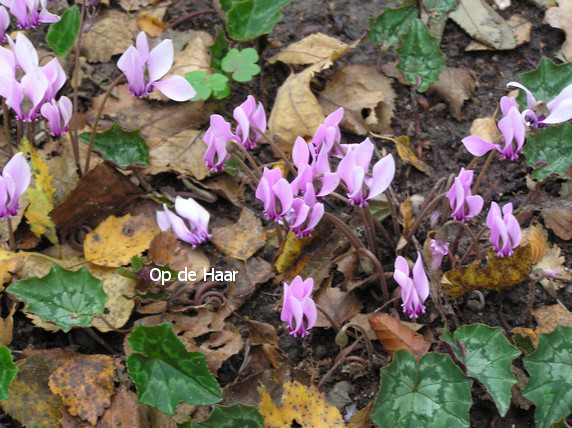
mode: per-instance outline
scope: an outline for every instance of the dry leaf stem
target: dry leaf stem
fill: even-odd
[[[470,250],[474,249],[477,257],[480,262],[481,256],[480,251],[478,251],[478,239],[474,232],[469,228],[467,224],[457,220],[448,220],[442,227],[443,230],[451,225],[455,225],[459,227],[455,240],[452,245],[450,253],[454,255],[457,249],[458,242],[462,236],[465,230],[472,239],[472,244],[469,248],[465,254],[466,255]],[[465,258],[463,256],[463,261]]]
[[[340,332],[340,328],[338,325],[327,311],[327,310],[320,305],[316,303],[316,307],[319,312],[321,312],[328,321],[333,329],[338,333]]]
[[[79,136],[78,97],[79,87],[78,89],[79,75],[79,60],[81,45],[86,6],[86,0],[83,0],[81,6],[79,31],[75,46],[74,58],[73,81],[73,123],[71,135],[72,136],[71,141],[74,158],[78,172],[79,177],[81,177],[82,173],[79,150]],[[89,151],[88,153],[88,160],[89,158]]]
[[[263,133],[262,131],[255,126],[251,127],[259,134],[284,161],[291,173],[295,175],[298,173],[294,167],[286,155],[274,141]]]
[[[186,21],[198,16],[206,14],[215,13],[215,9],[203,9],[193,12],[192,12],[180,17],[173,20],[166,25],[166,29],[171,29],[177,26]]]
[[[484,164],[473,188],[473,194],[477,194],[479,190],[483,180],[489,169],[498,152],[496,150],[492,150],[489,154]]]
[[[441,193],[423,208],[417,217],[411,229],[405,238],[407,244],[409,242],[421,224],[424,218],[446,197],[446,193]],[[400,251],[403,251],[404,246]]]
[[[464,255],[459,262],[460,265],[462,265],[473,251],[475,252],[477,257],[478,257],[478,260],[481,260],[481,255],[478,246],[479,241],[482,236],[486,231],[488,228],[485,226],[481,228],[481,229],[475,236],[473,240],[473,244],[468,248]]]
[[[10,218],[9,215],[6,219],[9,233],[9,246],[11,251],[15,251],[16,249],[14,233],[11,216]]]

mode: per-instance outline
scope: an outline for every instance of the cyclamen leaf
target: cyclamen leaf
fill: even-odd
[[[263,428],[264,424],[263,418],[255,407],[246,406],[242,404],[235,404],[229,407],[215,406],[209,418],[201,423],[194,421],[191,424],[191,428],[234,428],[238,427],[243,428]]]
[[[517,380],[511,370],[512,360],[522,354],[519,350],[509,343],[498,326],[494,328],[481,324],[462,326],[452,334],[445,329],[439,329],[443,334],[443,340],[450,344],[454,351],[456,356],[466,367],[468,376],[475,378],[481,382],[493,398],[502,417],[504,417],[510,406],[512,385],[516,384]]]
[[[380,44],[382,49],[387,49],[391,47],[397,47],[400,39],[403,34],[407,32],[411,24],[417,17],[417,7],[401,7],[396,9],[386,8],[383,13],[376,18],[369,19],[369,30],[368,37],[373,43]]]
[[[18,372],[18,368],[13,362],[11,353],[9,348],[3,345],[0,345],[0,400],[5,400],[9,398],[9,388],[12,382],[16,376]]]
[[[403,37],[403,45],[395,51],[401,56],[397,68],[402,71],[406,80],[416,88],[419,92],[423,92],[433,83],[437,81],[441,72],[445,65],[445,58],[443,54],[439,49],[440,39],[431,36],[422,20],[416,19],[412,23],[408,31]]]
[[[246,0],[238,2],[235,0],[225,0],[222,5],[226,15],[226,28],[229,35],[232,39],[242,42],[249,41],[258,37],[264,34],[269,34],[277,22],[284,16],[279,12],[293,0]]]
[[[558,326],[552,333],[540,335],[538,347],[535,352],[524,358],[524,366],[530,375],[530,379],[522,395],[536,404],[535,419],[536,427],[548,427],[552,422],[556,422],[568,416],[571,412],[572,394],[572,327]]]
[[[240,51],[238,49],[232,48],[222,60],[222,70],[228,73],[232,73],[233,80],[240,82],[247,82],[252,80],[253,76],[259,74],[261,70],[257,63],[259,59],[258,53],[252,48],[247,48]]]
[[[554,64],[550,59],[543,57],[535,70],[520,74],[520,82],[532,92],[537,101],[543,100],[549,102],[567,86],[572,84],[572,62],[559,65]],[[521,108],[526,108],[526,95],[521,90],[517,99]]]
[[[175,334],[171,324],[162,324],[155,326],[137,326],[128,338],[129,347],[134,351],[127,359],[127,369],[136,386],[140,402],[154,407],[167,414],[171,415],[175,413],[177,404],[183,402],[195,405],[210,405],[221,401],[221,393],[218,383],[207,367],[205,356],[199,352],[188,352],[183,344]]]
[[[89,327],[95,317],[102,314],[108,297],[103,290],[103,282],[90,274],[86,267],[76,271],[65,270],[52,262],[50,273],[40,279],[35,277],[15,282],[7,288],[8,292],[20,300],[28,304],[26,311],[35,314],[44,320],[53,322],[66,333],[73,327]]]
[[[146,143],[144,138],[140,136],[140,130],[130,131],[125,131],[115,122],[110,129],[104,132],[96,134],[94,142],[93,149],[100,152],[104,158],[114,162],[121,168],[124,169],[130,166],[149,166],[149,148]],[[80,135],[80,141],[86,144],[89,144],[91,132],[85,132]]]
[[[448,355],[430,352],[417,361],[414,356],[405,351],[401,350],[395,353],[393,361],[387,366],[381,369],[381,387],[369,418],[380,427],[441,427],[454,428],[469,427],[469,410],[472,404],[471,393],[472,381],[466,378],[462,372],[455,364]]]
[[[528,165],[533,168],[532,176],[537,180],[544,180],[552,174],[563,177],[565,177],[568,169],[572,164],[572,126],[565,124],[557,127],[551,127],[539,130],[536,134],[529,134],[523,150]]]
[[[73,5],[64,12],[59,22],[51,24],[46,35],[46,41],[53,50],[56,55],[63,57],[69,54],[73,47],[76,39],[79,33],[80,21],[80,12],[77,5]]]

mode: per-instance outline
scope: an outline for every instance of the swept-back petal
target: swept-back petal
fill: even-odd
[[[487,141],[482,138],[475,135],[471,135],[462,139],[462,142],[467,150],[473,155],[478,157],[483,155],[494,149],[497,149],[497,145]]]
[[[162,80],[153,82],[152,86],[158,89],[159,91],[172,100],[179,102],[187,101],[193,98],[196,94],[196,92],[189,82],[183,77],[174,75]]]
[[[151,50],[147,61],[147,65],[149,76],[149,82],[155,82],[164,77],[171,68],[173,64],[174,54],[174,50],[172,40],[168,39],[164,40]]]

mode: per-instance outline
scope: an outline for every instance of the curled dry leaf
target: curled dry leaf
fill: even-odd
[[[254,345],[260,345],[269,344],[273,346],[278,347],[278,343],[279,339],[275,327],[270,324],[253,320],[243,319],[243,321],[246,325],[248,330],[249,336],[249,344],[253,346]]]
[[[9,251],[3,248],[0,248],[0,292],[4,289],[3,285],[9,282],[12,278],[12,274],[18,272],[24,265],[25,260],[28,254],[24,253],[18,253]]]
[[[516,41],[516,45],[517,47],[529,42],[531,36],[532,24],[526,17],[519,15],[512,15],[507,22],[508,26],[512,29],[513,34]],[[472,40],[465,50],[468,51],[473,51],[492,50],[492,48],[486,45],[475,40]]]
[[[13,316],[17,308],[17,304],[13,303],[8,314],[5,318],[0,318],[0,345],[8,346],[12,342],[13,336]]]
[[[165,30],[167,29],[167,25],[163,21],[157,17],[151,14],[146,12],[141,12],[137,17],[137,27],[151,37],[160,37]]]
[[[427,353],[430,347],[430,343],[425,340],[422,335],[417,333],[397,319],[386,313],[374,313],[369,316],[369,321],[378,339],[386,351],[391,354],[398,350],[405,350],[413,355],[418,359]]]
[[[328,82],[325,88],[319,95],[319,101],[325,115],[330,114],[339,107],[343,107],[345,112],[341,125],[353,133],[359,135],[367,135],[368,131],[384,133],[391,133],[391,122],[395,108],[395,93],[391,85],[391,79],[378,72],[375,66],[363,64],[352,64],[337,71]]]
[[[276,55],[268,59],[269,64],[273,64],[278,61],[288,64],[299,65],[310,65],[324,61],[328,62],[328,67],[343,54],[354,47],[354,45],[348,45],[335,38],[326,35],[322,33],[314,33],[297,42],[293,43],[281,51]]]
[[[429,89],[430,93],[434,93],[444,100],[448,105],[452,116],[460,122],[462,119],[461,111],[464,101],[470,99],[474,93],[476,85],[476,81],[468,70],[461,68],[446,67],[440,72],[439,80],[431,85]]]
[[[238,272],[235,277],[235,281],[229,283],[225,295],[228,299],[228,305],[234,310],[236,310],[245,303],[253,292],[257,289],[259,285],[264,283],[271,279],[274,275],[274,269],[272,264],[259,257],[252,257],[245,262],[232,259],[227,260],[226,270],[233,270]]]
[[[228,256],[241,260],[247,260],[259,250],[266,242],[266,233],[259,218],[257,218],[253,212],[247,208],[243,208],[237,222],[231,225],[213,228],[211,240],[218,249]]]
[[[359,299],[353,294],[343,291],[338,288],[332,288],[328,287],[320,290],[315,294],[314,298],[315,302],[325,310],[339,327],[346,321],[359,313],[363,305]],[[331,328],[332,326],[326,317],[319,311],[317,320],[315,324],[316,327],[322,327]]]
[[[556,199],[552,198],[547,198],[543,201],[542,212],[545,224],[548,228],[552,229],[555,234],[560,238],[564,240],[568,240],[572,239],[572,195],[568,195],[568,196]]]
[[[412,212],[411,199],[410,195],[408,193],[406,200],[399,205],[399,210],[402,217],[402,224],[403,228],[402,235],[406,237],[413,225],[414,221]]]
[[[238,328],[230,323],[227,323],[221,331],[212,332],[206,340],[201,340],[199,345],[194,338],[184,334],[180,337],[187,349],[191,352],[198,351],[205,355],[209,369],[216,374],[221,365],[232,356],[240,352],[244,344],[241,334]]]
[[[393,138],[383,137],[395,143],[398,153],[399,157],[405,162],[415,167],[415,168],[429,176],[431,176],[431,170],[427,164],[417,158],[410,146],[410,141],[409,136],[405,135]]]
[[[289,231],[286,237],[285,243],[280,254],[277,258],[275,264],[276,270],[281,273],[287,270],[298,258],[302,254],[302,250],[312,242],[315,238],[314,233],[312,236],[303,238],[297,238],[293,232]]]
[[[115,390],[113,379],[115,370],[112,357],[104,355],[77,355],[57,368],[51,375],[49,379],[50,390],[61,397],[64,404],[68,409],[71,415],[77,416],[95,425],[99,416],[111,405],[111,397]]]
[[[572,3],[568,0],[558,0],[558,7],[553,7],[548,9],[545,14],[544,23],[548,24],[553,27],[563,30],[566,35],[566,39],[561,48],[561,52],[566,61],[572,61]]]
[[[543,235],[541,226],[534,225],[522,231],[522,241],[530,244],[531,250],[531,260],[534,265],[538,263],[543,259],[546,252],[546,247],[547,247],[545,238]]]
[[[529,336],[535,349],[537,347],[540,334],[547,334],[551,332],[559,325],[572,327],[572,313],[559,304],[554,304],[556,305],[544,306],[533,311],[534,316],[537,322],[537,326],[535,329],[518,327],[513,328],[513,333]]]
[[[469,134],[478,136],[488,141],[494,141],[498,139],[501,135],[498,129],[495,118],[488,116],[490,117],[479,118],[475,119],[472,124],[470,129]]]

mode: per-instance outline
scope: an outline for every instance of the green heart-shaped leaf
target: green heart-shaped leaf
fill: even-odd
[[[215,406],[209,418],[201,423],[192,420],[191,428],[264,428],[264,419],[255,407],[246,406],[241,404],[235,404],[229,407]]]
[[[116,122],[110,129],[104,132],[96,134],[93,147],[93,150],[99,151],[105,159],[115,162],[122,169],[132,166],[149,166],[149,148],[146,143],[144,138],[140,136],[140,130],[128,131],[123,130]],[[87,132],[80,135],[80,141],[86,144],[89,144],[91,132]]]
[[[80,21],[80,12],[77,5],[73,5],[65,11],[61,17],[60,21],[51,24],[46,35],[46,41],[50,46],[56,55],[62,57],[68,55],[75,43],[75,41],[79,33]]]
[[[418,361],[408,352],[401,350],[395,353],[393,360],[389,365],[381,369],[381,386],[370,417],[373,422],[382,427],[398,428],[403,427],[436,427],[459,428],[469,427],[469,410],[472,404],[471,393],[472,380],[466,378],[460,369],[455,364],[448,355],[431,352],[426,354]]]
[[[382,14],[375,18],[370,19],[369,24],[369,30],[368,37],[372,42],[380,45],[383,50],[387,49],[391,47],[397,47],[402,35],[407,32],[411,24],[417,18],[417,7],[401,7],[396,9],[386,8]]]
[[[443,339],[452,346],[456,356],[466,367],[468,376],[475,378],[481,382],[493,398],[502,417],[504,417],[510,406],[512,385],[516,384],[517,380],[511,370],[512,360],[522,354],[519,350],[510,344],[499,327],[494,328],[481,324],[463,325],[452,334],[445,329],[439,329],[443,334]]]
[[[218,383],[207,367],[205,356],[199,352],[188,352],[182,342],[175,334],[171,324],[163,324],[155,326],[137,326],[129,336],[128,341],[130,347],[134,352],[127,359],[127,369],[136,386],[140,402],[154,407],[167,414],[171,415],[175,413],[177,404],[183,402],[196,405],[210,405],[221,401],[221,393]]]
[[[523,149],[527,164],[534,169],[532,176],[538,180],[544,180],[552,174],[560,176],[566,176],[567,171],[572,164],[572,126],[566,124],[556,127],[550,127],[538,130],[537,134],[529,134],[525,145]]]
[[[226,11],[226,28],[229,35],[234,40],[243,42],[252,40],[264,34],[269,34],[277,22],[284,16],[279,12],[293,0],[246,0],[238,2],[234,0],[226,0],[223,7]]]
[[[228,84],[228,78],[220,73],[216,73],[209,75],[204,71],[194,71],[186,74],[185,78],[193,87],[196,90],[197,94],[193,99],[193,101],[206,100],[212,95],[218,100],[225,98],[230,94],[230,88]]]
[[[3,345],[0,345],[0,400],[5,400],[9,398],[9,388],[12,382],[16,376],[18,372],[18,368],[13,362],[11,353],[9,348]]]
[[[103,290],[103,282],[95,277],[84,267],[76,271],[65,270],[52,262],[50,273],[41,278],[30,278],[15,282],[7,288],[8,292],[28,305],[26,311],[34,314],[47,321],[53,322],[66,333],[73,327],[89,327],[95,317],[102,314],[108,297]]]
[[[536,427],[548,427],[552,422],[556,422],[566,417],[571,413],[572,397],[572,327],[558,326],[552,333],[540,335],[538,346],[535,352],[524,358],[524,365],[531,377],[522,395],[536,404],[535,419]]]
[[[549,102],[567,86],[572,84],[572,62],[559,65],[554,64],[550,59],[543,57],[535,70],[520,74],[520,82],[532,92],[537,101],[543,100]],[[521,90],[517,99],[521,108],[526,108],[526,94]]]
[[[228,73],[232,73],[233,80],[240,82],[247,82],[252,80],[253,76],[259,74],[261,70],[257,63],[259,59],[258,53],[252,48],[247,48],[240,51],[238,49],[232,48],[222,60],[222,69]]]

